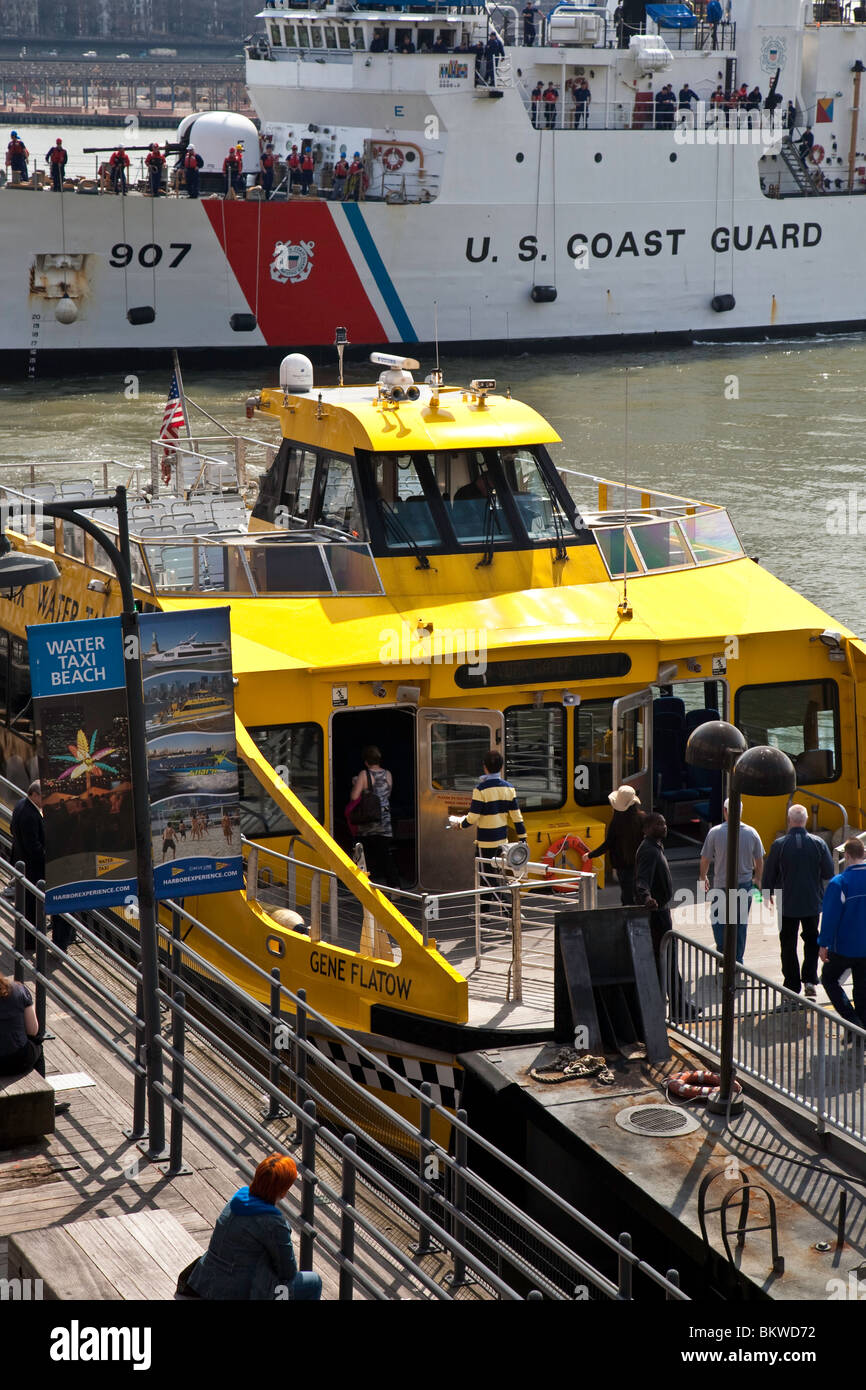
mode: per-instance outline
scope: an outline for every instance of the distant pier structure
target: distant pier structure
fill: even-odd
[[[242,61],[208,61],[162,62],[150,58],[137,61],[101,60],[97,62],[54,59],[13,59],[0,57],[0,112],[36,124],[63,122],[74,124],[113,123],[130,116],[159,121],[198,110],[215,109],[250,112]]]

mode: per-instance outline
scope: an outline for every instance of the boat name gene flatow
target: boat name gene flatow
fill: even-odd
[[[323,952],[312,952],[310,959],[310,968],[312,972],[373,991],[381,994],[396,995],[403,999],[409,999],[412,981],[390,971],[374,968],[366,963],[354,959],[349,961],[341,956],[333,956]]]

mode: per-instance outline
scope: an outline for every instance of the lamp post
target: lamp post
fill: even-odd
[[[747,747],[745,737],[736,727],[723,721],[710,721],[694,729],[686,745],[686,760],[690,765],[729,772],[729,798],[727,827],[722,988],[723,992],[720,1055],[720,1086],[707,1102],[707,1111],[717,1114],[737,1114],[743,1109],[742,1099],[734,1095],[735,1070],[733,1062],[736,970],[737,914],[735,908],[738,878],[738,853],[742,795],[773,796],[791,793],[796,788],[796,773],[792,762],[781,749],[768,746]]]
[[[42,514],[74,525],[92,537],[105,552],[112,565],[120,587],[124,667],[127,699],[131,773],[138,881],[138,907],[148,1101],[148,1156],[153,1159],[166,1155],[164,1103],[158,1089],[163,1083],[162,1051],[156,1040],[160,1032],[158,945],[147,777],[146,728],[135,604],[131,574],[126,489],[118,485],[113,496],[88,498],[77,504],[60,502],[40,504]],[[115,510],[118,518],[118,545],[91,519],[78,513],[76,506],[86,507],[87,511]],[[42,582],[60,577],[52,561],[47,562],[54,572],[17,582]],[[15,551],[15,559],[23,566],[34,559],[43,564],[39,557],[22,556]],[[0,587],[6,587],[6,570],[0,557]]]

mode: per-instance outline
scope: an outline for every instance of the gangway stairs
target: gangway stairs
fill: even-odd
[[[818,190],[815,185],[812,173],[807,168],[804,160],[789,138],[781,146],[780,153],[781,157],[791,174],[798,188],[803,196],[818,196]]]

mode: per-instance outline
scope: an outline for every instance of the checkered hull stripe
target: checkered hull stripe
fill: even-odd
[[[380,1061],[408,1082],[417,1087],[423,1082],[430,1082],[433,1102],[449,1109],[457,1110],[463,1078],[463,1070],[452,1065],[393,1054],[385,1054]],[[391,1074],[380,1069],[351,1046],[331,1039],[316,1037],[313,1042],[326,1055],[348,1076],[358,1084],[385,1092],[405,1095],[410,1093]]]

